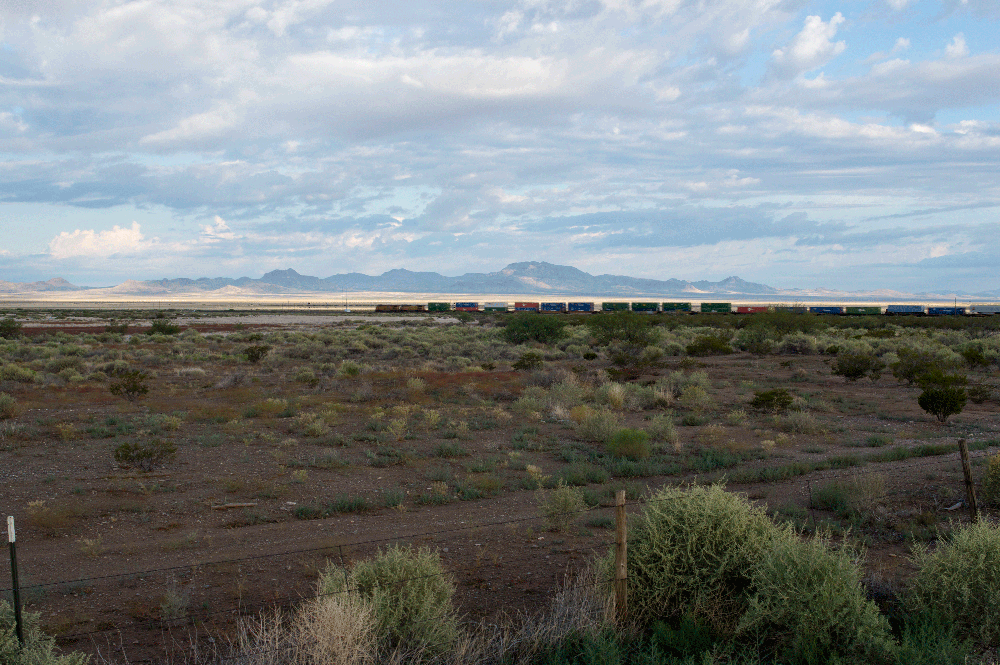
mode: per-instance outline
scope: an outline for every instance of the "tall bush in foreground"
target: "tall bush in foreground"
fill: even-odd
[[[777,540],[793,537],[788,531],[775,525],[762,509],[754,506],[743,496],[727,492],[721,484],[686,488],[666,487],[648,499],[641,520],[635,521],[629,535],[628,570],[629,615],[638,623],[647,624],[660,620],[672,621],[686,614],[723,634],[732,634],[747,606],[751,584],[750,572],[755,562],[763,558]],[[611,562],[606,560],[604,566],[610,579]]]
[[[371,604],[377,635],[391,645],[418,648],[432,653],[446,651],[458,637],[457,619],[452,603],[455,587],[450,575],[445,572],[439,554],[427,548],[389,547],[372,558],[359,562],[346,573],[343,568],[331,563],[320,577],[319,594],[354,594]]]
[[[16,637],[14,607],[6,601],[0,601],[0,663],[7,665],[84,665],[89,662],[89,657],[79,653],[60,655],[55,653],[55,640],[41,631],[38,614],[29,612],[22,615],[25,625],[24,634],[26,643],[22,649]]]
[[[923,390],[918,397],[918,405],[926,412],[936,417],[939,422],[945,423],[950,416],[959,414],[965,407],[968,397],[965,388],[967,381],[966,376],[946,374],[938,370],[920,376],[917,381]]]
[[[941,543],[932,552],[925,547],[915,549],[912,559],[918,570],[911,584],[909,602],[911,613],[953,621],[960,635],[988,644],[1000,644],[1000,528],[982,519],[973,524],[956,530],[949,541]]]

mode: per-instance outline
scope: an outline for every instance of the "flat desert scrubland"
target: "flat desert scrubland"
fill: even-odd
[[[561,317],[556,341],[511,343],[505,315],[472,317],[256,315],[142,319],[142,312],[38,314],[0,344],[0,509],[17,518],[21,581],[26,606],[66,648],[156,660],[171,644],[226,633],[239,618],[314,595],[317,575],[329,561],[348,566],[395,544],[433,547],[457,580],[456,603],[468,620],[542,609],[558,586],[605,554],[615,535],[611,509],[616,491],[625,488],[633,515],[649,492],[664,485],[721,482],[807,534],[822,530],[866,549],[865,568],[873,589],[904,583],[914,570],[907,556],[914,544],[933,543],[969,519],[957,441],[967,440],[977,487],[1000,443],[997,370],[1000,346],[992,318],[953,323],[833,318],[668,317],[646,317],[652,336],[637,350],[604,338],[582,317]],[[944,424],[918,406],[919,388],[900,365],[915,353],[967,378],[970,401]],[[884,368],[851,381],[833,371],[851,354],[880,359]],[[579,513],[561,517],[553,496],[572,487]]]

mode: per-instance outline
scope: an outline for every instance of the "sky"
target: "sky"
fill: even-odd
[[[321,277],[352,271],[379,274],[394,267],[457,274],[496,271],[513,261],[540,260],[605,273],[664,279],[720,279],[733,275],[778,287],[980,292],[1000,289],[1000,4],[990,0],[407,0],[0,0],[0,281],[31,281],[59,276],[78,284],[106,286],[130,279],[251,276],[286,268]]]

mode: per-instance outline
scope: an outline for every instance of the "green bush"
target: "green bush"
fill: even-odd
[[[0,392],[0,420],[5,420],[16,416],[20,413],[20,408],[17,402],[16,398],[6,393]]]
[[[125,370],[117,374],[118,380],[110,384],[109,389],[112,395],[120,396],[131,402],[149,393],[150,387],[144,382],[149,376],[139,370]]]
[[[872,381],[876,381],[880,378],[882,370],[886,367],[885,362],[872,353],[862,352],[844,352],[838,354],[832,366],[832,374],[842,376],[849,382],[853,382],[867,375]]]
[[[1000,644],[1000,528],[982,520],[954,531],[950,540],[940,543],[932,552],[923,546],[915,548],[912,560],[918,571],[911,582],[907,603],[912,614],[950,620],[958,629],[959,635],[992,645]]]
[[[780,388],[776,389],[763,391],[755,391],[754,398],[749,402],[750,407],[756,410],[777,414],[787,411],[791,406],[793,402],[793,398],[787,389]]]
[[[954,374],[946,374],[939,369],[935,369],[919,376],[916,380],[923,390],[918,397],[918,405],[926,412],[936,417],[940,423],[945,423],[950,416],[959,414],[965,407],[968,397],[964,386],[967,382],[966,376]]]
[[[540,353],[530,351],[522,354],[518,360],[512,365],[513,369],[525,371],[541,368],[543,364],[543,359]]]
[[[609,452],[614,456],[637,460],[648,458],[651,452],[650,438],[648,433],[638,429],[625,428],[617,431],[608,442],[607,447]]]
[[[727,355],[733,353],[733,349],[725,338],[714,335],[703,335],[696,338],[692,343],[687,345],[685,349],[687,355],[692,356],[699,357],[719,355]]]
[[[248,362],[255,364],[263,360],[271,350],[271,346],[267,345],[253,345],[246,347],[243,351],[243,355],[247,358]]]
[[[944,370],[943,366],[934,356],[927,352],[904,347],[897,350],[898,360],[890,365],[890,369],[894,377],[901,381],[905,381],[909,384],[914,384],[921,375],[937,370]]]
[[[181,327],[178,325],[168,320],[159,318],[153,320],[150,328],[146,334],[149,335],[161,334],[166,335],[175,335],[181,331]]]
[[[451,576],[445,572],[439,554],[427,548],[393,547],[380,551],[374,558],[360,561],[347,571],[331,562],[321,575],[318,590],[320,594],[355,593],[372,604],[377,634],[392,646],[424,648],[433,653],[439,653],[447,649],[458,637],[457,619],[452,602],[455,586]]]
[[[763,558],[776,540],[794,537],[774,524],[762,508],[753,506],[744,496],[727,492],[722,485],[696,486],[686,488],[665,487],[646,501],[641,519],[632,522],[629,535],[628,586],[630,616],[644,626],[658,620],[670,621],[688,615],[719,632],[731,634],[749,602],[750,574],[753,564]],[[604,579],[610,579],[611,559],[607,558],[601,564]]]
[[[984,502],[995,507],[1000,507],[1000,454],[992,456],[989,460],[988,464],[981,481],[981,496]]]
[[[553,344],[566,336],[565,328],[566,322],[559,317],[534,313],[516,314],[508,320],[502,332],[503,339],[510,344],[517,345],[532,341],[548,344]]]
[[[967,388],[967,394],[970,400],[976,404],[982,404],[990,399],[993,395],[993,390],[989,385],[977,384]]]
[[[176,456],[177,449],[173,443],[159,440],[141,443],[133,441],[121,443],[114,451],[113,456],[118,464],[124,467],[135,467],[144,472],[149,472],[162,465]]]
[[[599,410],[588,414],[577,424],[576,429],[577,434],[583,439],[587,441],[600,442],[604,442],[609,440],[619,428],[620,420],[618,416],[610,411]]]
[[[755,638],[772,647],[783,662],[808,664],[836,662],[832,656],[863,658],[863,662],[877,662],[890,654],[894,646],[889,633],[889,624],[872,601],[867,599],[861,583],[862,571],[855,554],[847,547],[833,548],[828,537],[819,536],[807,540],[791,537],[774,539],[769,549],[751,564],[752,593],[747,610],[740,621],[737,633],[746,638]]]
[[[563,532],[568,531],[579,518],[586,507],[584,500],[584,491],[580,488],[567,485],[563,479],[559,479],[555,488],[548,490],[540,489],[537,493],[537,500],[540,511],[545,520],[546,524],[551,530]]]
[[[39,614],[27,612],[23,613],[25,643],[23,649],[16,638],[14,609],[12,605],[6,601],[0,600],[0,663],[7,665],[84,665],[90,661],[89,656],[79,653],[60,655],[54,653],[56,647],[55,640],[41,631],[40,627]]]
[[[22,327],[22,324],[12,317],[8,316],[0,320],[0,338],[9,339],[14,339],[20,336]]]

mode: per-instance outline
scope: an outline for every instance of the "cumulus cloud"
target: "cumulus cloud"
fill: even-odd
[[[123,228],[116,225],[111,230],[101,231],[76,229],[72,232],[62,232],[49,242],[49,253],[53,258],[62,259],[75,257],[106,258],[118,255],[131,255],[143,253],[151,248],[156,241],[146,240],[137,222],[133,222],[130,228]]]
[[[962,33],[958,33],[953,37],[952,42],[947,45],[945,50],[948,57],[953,58],[960,58],[968,55],[969,51]]]
[[[790,78],[824,65],[845,50],[847,42],[841,41],[836,42],[830,41],[835,37],[839,25],[845,22],[844,16],[839,11],[828,22],[824,22],[820,16],[814,15],[806,18],[804,27],[787,46],[776,50],[772,53],[772,69],[779,76]]]

